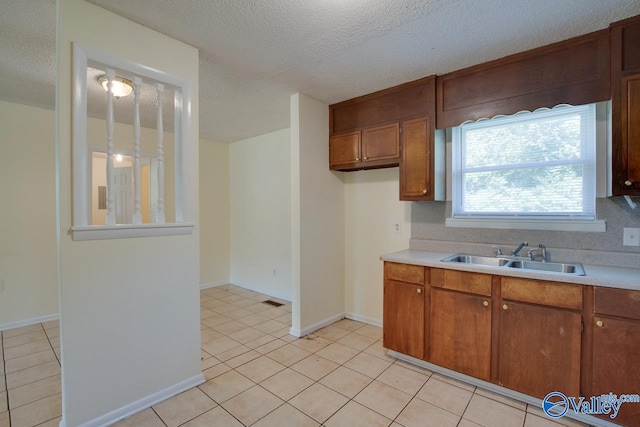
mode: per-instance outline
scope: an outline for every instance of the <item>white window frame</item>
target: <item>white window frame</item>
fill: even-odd
[[[189,209],[184,209],[183,201],[194,199],[193,190],[184,185],[182,174],[183,169],[188,166],[183,163],[189,158],[192,125],[191,108],[191,82],[187,79],[159,70],[77,43],[73,43],[73,126],[72,130],[73,216],[71,231],[72,238],[77,241],[193,234],[196,213]],[[90,151],[87,141],[87,69],[89,61],[95,61],[145,77],[177,87],[176,93],[174,129],[175,163],[175,223],[159,223],[144,224],[90,225],[91,199],[91,190]]]
[[[596,174],[601,175],[596,164],[596,137],[600,135],[596,127],[598,123],[596,119],[596,103],[584,106],[574,107],[563,105],[552,109],[544,108],[533,112],[550,116],[567,113],[567,107],[593,117],[593,126],[589,129],[583,129],[583,138],[587,138],[583,150],[581,163],[585,164],[587,173],[585,180],[585,186],[584,197],[589,198],[585,202],[593,205],[590,209],[592,213],[569,214],[525,213],[518,214],[506,213],[483,213],[463,212],[462,207],[462,141],[463,133],[467,130],[507,123],[520,121],[531,116],[530,112],[526,111],[509,116],[499,116],[494,118],[465,123],[458,127],[452,129],[452,217],[446,220],[447,227],[514,229],[547,230],[598,232],[606,232],[606,222],[595,218],[596,178]]]

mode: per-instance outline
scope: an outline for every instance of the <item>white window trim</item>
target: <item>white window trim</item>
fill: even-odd
[[[194,148],[190,147],[192,122],[190,103],[191,99],[191,82],[187,79],[139,64],[95,49],[78,43],[73,43],[73,124],[72,133],[73,143],[72,147],[73,163],[72,167],[73,179],[73,224],[69,232],[75,241],[179,235],[193,234],[195,214],[189,203],[196,198],[193,189],[186,186],[182,176],[183,171],[189,166],[184,164],[190,157],[190,153]],[[154,224],[124,224],[112,226],[100,225],[89,225],[91,195],[89,162],[86,161],[89,150],[87,142],[87,69],[89,59],[121,69],[124,69],[141,76],[167,83],[180,88],[181,100],[175,106],[175,206],[176,223]]]
[[[606,232],[606,221],[597,219],[579,219],[559,218],[555,219],[511,218],[483,218],[479,215],[473,218],[465,217],[450,217],[445,219],[445,225],[449,227],[464,228],[511,229],[559,231],[596,232]],[[595,136],[596,141],[595,148],[596,153],[594,197],[603,195],[608,196],[611,181],[609,163],[605,161],[610,157],[611,130],[610,102],[601,102],[595,104],[596,123]],[[450,159],[448,163],[449,168],[447,183],[452,185],[448,188],[453,188],[453,179],[451,175],[452,166],[452,149],[448,149],[447,155]],[[455,133],[459,132],[459,128],[452,128],[450,135],[452,140],[456,137]],[[606,181],[606,189],[602,189],[601,180]],[[452,194],[447,191],[447,200],[452,200]],[[607,153],[603,160],[602,153]],[[453,145],[452,141],[447,141]]]

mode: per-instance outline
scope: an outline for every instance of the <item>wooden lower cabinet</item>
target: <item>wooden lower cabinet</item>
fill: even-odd
[[[614,393],[619,396],[623,394],[640,394],[640,368],[638,364],[638,354],[640,350],[640,321],[610,318],[597,315],[594,320],[593,346],[594,348],[592,364],[593,385],[589,394],[597,396],[604,394]],[[640,426],[640,403],[623,403],[617,416],[612,420],[605,415],[605,419],[627,426]]]
[[[437,288],[432,288],[430,298],[430,333],[430,349],[429,360],[433,363],[474,377],[489,381],[490,377],[491,336],[491,298]]]
[[[540,398],[553,391],[559,391],[568,396],[580,396],[580,367],[582,318],[581,313],[558,308],[502,300],[498,352],[498,381],[499,385]]]
[[[384,285],[383,322],[383,347],[418,358],[423,359],[425,355],[425,304],[424,300],[425,294],[423,285],[409,283],[386,279]]]
[[[595,288],[594,316],[586,330],[591,332],[592,340],[592,345],[590,369],[591,385],[585,385],[586,394],[597,396],[612,393],[619,396],[623,394],[640,394],[640,368],[637,361],[640,350],[640,291],[604,288]],[[640,427],[640,403],[623,403],[617,416],[612,420],[606,415],[601,418],[626,426]]]
[[[567,283],[499,276],[397,263],[385,263],[384,300],[384,347],[541,399],[551,392],[558,391],[569,397],[590,397],[605,394],[640,394],[640,370],[637,359],[640,352],[640,291],[578,285]],[[629,427],[640,427],[640,403],[623,403],[615,420],[603,415],[603,419]]]

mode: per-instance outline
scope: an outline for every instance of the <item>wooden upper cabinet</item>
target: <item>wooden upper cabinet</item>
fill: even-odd
[[[640,195],[640,16],[629,19],[611,25],[612,93],[612,154],[613,160],[612,171],[613,179],[611,192],[615,195]]]
[[[360,151],[361,137],[360,132],[351,132],[345,134],[335,135],[329,138],[330,165],[335,166],[346,165],[355,163],[360,160]]]
[[[433,142],[431,121],[429,117],[423,117],[402,123],[402,152],[400,172],[400,200],[433,200],[433,159],[432,155],[433,147]]]
[[[418,117],[434,117],[435,103],[435,77],[431,76],[329,106],[330,169],[348,171],[399,166],[402,148],[400,132],[401,123],[408,119]]]
[[[610,37],[607,29],[517,54],[437,77],[437,128],[442,129],[457,126],[466,121],[493,117],[500,114],[511,114],[524,110],[532,111],[541,107],[553,107],[559,104],[581,105],[610,99]]]
[[[398,160],[400,156],[400,148],[399,127],[399,123],[393,123],[388,125],[362,130],[362,162],[369,162],[377,160],[391,159]]]
[[[355,98],[338,103],[329,106],[329,129],[330,135],[347,132],[388,123],[399,122],[411,117],[421,116],[433,113],[435,107],[434,88],[432,84],[436,76],[430,76]]]

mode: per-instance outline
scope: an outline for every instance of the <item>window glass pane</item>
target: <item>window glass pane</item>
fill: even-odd
[[[507,169],[464,174],[464,212],[498,213],[502,212],[515,213],[557,213],[570,212],[579,213],[583,211],[583,200],[582,165],[573,165],[533,168]]]
[[[595,105],[574,107],[567,106],[464,124],[454,132],[453,161],[453,216],[459,216],[548,218],[555,217],[595,219]]]
[[[469,130],[465,132],[465,167],[481,167],[510,164],[529,163],[576,159],[580,159],[581,149],[581,118],[579,114],[570,114],[559,117],[549,117],[499,125],[487,126]]]

